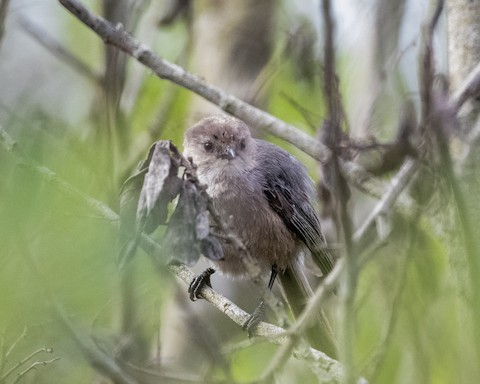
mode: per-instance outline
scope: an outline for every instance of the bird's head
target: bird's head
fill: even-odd
[[[216,115],[202,119],[186,131],[184,145],[184,156],[192,158],[193,162],[198,166],[199,173],[215,170],[219,171],[224,170],[231,172],[249,170],[255,165],[256,144],[250,133],[248,126],[242,121],[232,117],[220,115]]]

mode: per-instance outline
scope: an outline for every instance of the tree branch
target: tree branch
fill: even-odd
[[[356,231],[353,236],[353,239],[356,243],[359,249],[363,249],[362,240],[366,239],[368,231],[374,224],[379,216],[387,212],[398,198],[402,192],[408,185],[418,168],[418,163],[412,159],[407,159],[398,172],[392,179],[380,201],[376,204],[361,226]]]
[[[104,218],[112,225],[118,228],[119,216],[104,204],[90,197],[62,179],[50,169],[40,166],[33,161],[22,155],[18,150],[14,140],[0,127],[0,146],[15,157],[19,164],[25,166],[30,171],[68,196],[83,203],[93,212]],[[93,346],[88,345],[81,334],[71,325],[60,306],[54,306],[55,313],[60,321],[73,337],[82,352],[95,369],[111,378],[121,374],[118,365],[106,355],[98,350]],[[202,297],[209,302],[239,325],[242,326],[249,315],[235,304],[206,285],[201,291]],[[310,347],[309,352],[315,359],[319,369],[323,370],[335,382],[340,382],[343,375],[343,366],[337,361]],[[272,324],[261,322],[256,330],[256,335],[266,337],[270,342],[278,344],[284,343],[287,338],[285,330]],[[150,255],[156,267],[164,269],[165,265],[161,262],[162,247],[149,236],[142,234],[140,238],[140,245],[146,253]],[[169,265],[169,269],[188,285],[195,276],[185,265]],[[137,382],[125,376],[119,383],[132,383]],[[39,274],[39,270],[34,273]]]
[[[331,152],[324,146],[315,142],[309,135],[261,110],[256,108],[221,90],[202,81],[199,77],[187,72],[181,67],[158,57],[149,47],[138,41],[124,29],[122,25],[113,26],[110,22],[88,10],[82,3],[76,0],[58,0],[64,7],[101,37],[105,43],[115,46],[152,70],[159,77],[173,82],[203,97],[209,101],[219,106],[225,111],[238,117],[246,122],[255,126],[259,126],[268,132],[293,144],[318,160],[323,162],[327,160]]]
[[[21,379],[30,371],[34,369],[38,366],[45,366],[54,362],[60,359],[60,357],[56,357],[51,359],[50,360],[44,361],[35,362],[28,367],[24,371],[20,372],[12,383],[13,384],[15,384]]]
[[[42,352],[50,353],[53,351],[50,349],[42,348],[40,349],[35,351],[30,354],[19,361],[14,365],[1,377],[0,378],[0,382],[2,382],[8,378],[14,371],[31,359]]]
[[[218,106],[225,111],[241,119],[253,127],[261,129],[290,143],[322,163],[326,163],[331,156],[331,150],[307,134],[293,126],[225,92],[219,88],[210,85],[201,80],[199,76],[191,74],[181,67],[159,57],[148,47],[134,38],[120,25],[114,26],[106,20],[90,11],[80,2],[76,0],[60,0],[58,1],[76,17],[101,37],[106,44],[111,44],[128,54],[153,71],[159,78],[168,80],[195,93]],[[367,172],[358,165],[348,161],[340,161],[340,167],[348,180],[362,191],[376,197],[382,196],[383,192],[382,185]]]

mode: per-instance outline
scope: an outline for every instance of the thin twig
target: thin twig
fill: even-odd
[[[64,46],[52,36],[47,33],[48,32],[25,17],[20,17],[18,20],[21,26],[31,37],[37,41],[56,57],[65,63],[73,69],[96,85],[100,85],[101,79],[91,68],[84,63]]]
[[[49,360],[47,361],[35,362],[32,364],[26,369],[18,374],[14,381],[13,380],[12,384],[15,384],[21,379],[30,371],[34,369],[39,366],[45,366],[59,360],[60,358],[61,357],[56,357]]]
[[[21,341],[26,337],[27,333],[27,327],[25,326],[22,332],[19,336],[10,346],[7,350],[5,354],[5,358],[8,359],[8,358],[14,349],[18,344]]]
[[[353,236],[353,240],[357,243],[359,249],[363,249],[363,247],[360,243],[362,239],[365,239],[368,231],[375,223],[378,217],[388,211],[403,191],[408,185],[418,168],[418,162],[412,159],[407,159],[397,173],[392,179],[380,201],[375,206],[371,211],[367,218],[363,220],[363,224],[357,229]]]
[[[4,382],[12,373],[31,359],[41,353],[53,353],[53,350],[50,348],[41,348],[37,350],[28,355],[21,360],[19,361],[13,366],[0,378],[0,382]]]

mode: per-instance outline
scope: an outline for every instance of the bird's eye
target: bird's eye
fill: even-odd
[[[246,143],[245,139],[242,139],[240,142],[240,148],[241,150],[245,149],[246,145]]]
[[[204,143],[204,149],[209,152],[213,149],[213,143],[210,141],[208,141]]]

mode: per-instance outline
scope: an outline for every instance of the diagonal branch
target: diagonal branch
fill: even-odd
[[[330,155],[330,151],[324,146],[315,142],[309,135],[261,110],[250,105],[216,87],[207,84],[197,76],[185,71],[182,67],[169,62],[159,57],[148,47],[136,39],[125,30],[122,25],[115,26],[103,18],[90,11],[80,2],[76,0],[59,0],[63,6],[101,37],[106,44],[113,45],[131,56],[152,70],[159,77],[173,82],[203,97],[209,101],[219,106],[224,110],[255,126],[259,126],[268,132],[281,138],[295,145],[302,150],[320,161],[326,161]]]
[[[33,352],[25,357],[19,361],[8,370],[5,374],[0,377],[0,382],[3,383],[13,372],[33,358],[38,355],[42,353],[51,353],[54,351],[50,348],[42,348]]]
[[[62,5],[103,39],[106,44],[112,45],[128,54],[153,71],[159,78],[168,80],[195,93],[223,109],[225,111],[243,120],[251,126],[265,131],[290,143],[322,163],[327,162],[331,156],[331,151],[327,147],[299,129],[227,93],[221,89],[205,83],[199,76],[189,73],[183,68],[159,57],[147,46],[136,39],[125,30],[122,25],[115,26],[106,20],[87,9],[79,0],[58,0]],[[340,166],[347,179],[355,186],[364,192],[376,197],[383,195],[383,185],[357,164],[346,161],[340,161]]]
[[[19,23],[26,33],[28,33],[31,37],[37,41],[57,58],[62,61],[96,85],[100,85],[101,79],[89,66],[84,63],[64,46],[39,26],[25,17],[19,17]]]
[[[408,185],[418,168],[418,162],[412,159],[407,159],[387,187],[386,192],[372,210],[363,223],[356,231],[353,236],[353,240],[359,245],[359,250],[364,248],[362,244],[367,237],[368,230],[373,227],[373,226],[379,216],[387,212],[398,198],[403,191]]]
[[[56,357],[49,360],[43,361],[38,361],[33,363],[23,371],[19,373],[15,379],[12,383],[12,384],[16,384],[18,382],[30,371],[34,369],[39,366],[45,366],[54,362],[60,359],[60,357]]]

